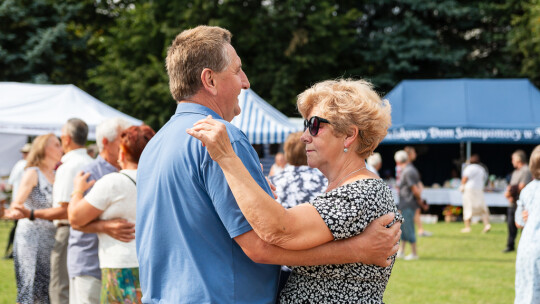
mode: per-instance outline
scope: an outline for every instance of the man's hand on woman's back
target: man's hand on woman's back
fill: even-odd
[[[358,254],[358,262],[365,264],[371,264],[383,267],[389,266],[392,261],[390,257],[398,252],[399,242],[401,235],[401,222],[397,222],[388,228],[386,227],[394,221],[395,213],[389,213],[371,222],[361,234],[347,240],[351,249]]]

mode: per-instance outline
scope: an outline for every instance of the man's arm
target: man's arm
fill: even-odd
[[[401,236],[400,223],[395,223],[389,228],[385,227],[392,222],[395,214],[387,214],[373,221],[360,235],[343,240],[329,242],[317,247],[305,250],[289,250],[273,245],[267,243],[260,239],[253,230],[234,238],[246,254],[251,259],[256,263],[283,265],[315,265],[338,264],[355,263],[372,264],[384,267],[389,266],[392,261],[387,259],[398,251],[398,242]]]
[[[96,220],[84,226],[72,225],[72,228],[81,231],[85,233],[105,233],[114,238],[120,241],[125,242],[129,242],[135,239],[135,224],[128,222],[126,219],[118,218],[117,219],[105,220]]]
[[[421,196],[421,188],[417,185],[412,185],[411,187],[411,191],[413,194],[417,202],[421,202],[422,201]]]
[[[427,211],[429,207],[424,201],[421,197],[423,186],[421,183],[419,183],[412,186],[411,185],[411,190],[418,204],[422,210]]]
[[[508,185],[505,192],[504,191],[504,196],[506,197],[509,202],[513,203],[513,199],[511,194],[510,191],[511,187],[512,186]]]

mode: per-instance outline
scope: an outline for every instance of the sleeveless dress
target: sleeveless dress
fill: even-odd
[[[308,266],[295,266],[291,267],[293,271],[280,295],[280,303],[382,303],[384,291],[388,282],[395,259],[395,254],[389,267],[382,267],[358,263],[352,264]],[[336,240],[348,238],[359,234],[374,220],[381,216],[391,212],[396,214],[395,221],[402,221],[402,216],[397,210],[392,194],[388,186],[380,179],[362,179],[332,190],[314,199],[311,203],[317,210]]]
[[[17,287],[17,303],[25,304],[28,303],[49,303],[50,259],[51,251],[55,241],[55,226],[51,221],[40,219],[30,220],[26,218],[18,221],[18,223],[15,234],[13,254]],[[44,209],[52,207],[52,186],[37,167],[30,167],[25,170],[36,170],[38,174],[38,183],[32,190],[24,204],[27,209]]]

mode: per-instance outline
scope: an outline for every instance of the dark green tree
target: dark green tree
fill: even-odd
[[[529,0],[527,1],[521,1],[515,4],[520,11],[512,15],[512,29],[510,33],[509,43],[514,54],[521,59],[520,71],[523,76],[530,78],[538,88],[540,85],[540,1],[536,0]]]
[[[361,24],[362,37],[359,41],[359,47],[362,55],[370,62],[369,69],[370,78],[386,92],[403,79],[480,77],[509,77],[515,75],[515,69],[512,65],[513,61],[507,47],[508,22],[512,12],[512,7],[504,4],[510,1],[468,1],[450,0],[436,1],[406,0],[398,1],[372,1],[364,6],[367,13]]]
[[[90,49],[104,50],[100,66],[90,71],[90,83],[98,89],[98,97],[125,112],[143,119],[155,128],[159,128],[172,115],[175,105],[169,93],[164,63],[167,47],[175,36],[183,30],[202,24],[222,26],[233,32],[233,43],[240,57],[253,89],[262,97],[287,115],[297,115],[295,104],[297,94],[318,81],[341,77],[367,78],[376,84],[378,90],[385,94],[402,79],[429,78],[496,77],[518,77],[519,56],[512,52],[508,42],[511,18],[519,12],[514,0],[477,1],[453,0],[434,1],[416,0],[343,1],[305,0],[264,1],[256,0],[192,0],[168,1],[162,0],[146,1],[140,0],[125,8],[113,11],[117,18],[107,34],[95,40],[99,46]]]
[[[107,25],[114,17],[105,14],[109,5],[105,3],[97,3],[92,0],[71,0],[63,1],[41,0],[5,0],[0,3],[0,81],[11,81],[62,84],[71,83],[84,88],[87,77],[87,70],[97,64],[96,52],[88,49],[88,41],[93,37],[97,37],[102,34]],[[115,5],[119,5],[125,2],[118,1]]]
[[[99,96],[121,110],[138,117],[145,117],[146,122],[155,127],[162,125],[171,115],[174,104],[168,93],[164,62],[167,46],[180,31],[202,24],[222,26],[233,32],[233,43],[243,61],[243,65],[254,90],[280,110],[289,115],[297,115],[295,107],[295,96],[308,86],[322,79],[339,77],[347,74],[353,58],[349,55],[357,34],[354,26],[361,14],[355,9],[345,9],[328,1],[286,1],[282,2],[244,1],[232,0],[228,1],[154,1],[146,3],[137,3],[132,10],[123,11],[102,43],[108,46],[108,53],[101,58],[101,66],[91,71],[91,83],[100,87]],[[137,70],[146,71],[146,75],[133,75]],[[151,88],[153,93],[145,92],[143,88]]]
[[[164,124],[174,109],[174,102],[168,92],[168,84],[164,64],[165,36],[162,30],[162,23],[156,18],[155,7],[152,2],[146,3],[137,3],[127,9],[121,8],[115,12],[118,16],[106,35],[92,42],[100,46],[95,48],[107,50],[100,57],[101,65],[89,71],[90,85],[97,87],[96,93],[98,97],[117,109],[132,116],[142,119],[153,128],[157,129]]]

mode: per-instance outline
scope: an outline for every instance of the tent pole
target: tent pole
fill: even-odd
[[[466,161],[470,159],[471,155],[471,141],[467,141],[466,144]]]

